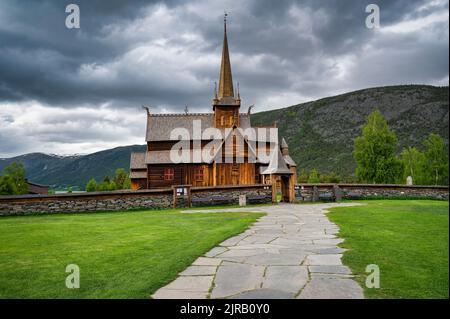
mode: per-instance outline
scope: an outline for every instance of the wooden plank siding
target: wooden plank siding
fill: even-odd
[[[225,143],[222,148],[220,155],[222,158],[222,163],[200,164],[187,163],[185,164],[148,164],[148,188],[153,188],[170,187],[174,185],[211,186],[224,185],[240,185],[261,183],[262,181],[259,171],[260,164],[252,163],[248,163],[249,149],[248,144],[240,137],[233,136],[233,142],[229,144]],[[177,141],[153,141],[148,143],[148,150],[155,151],[170,150]],[[173,169],[173,179],[165,179],[165,169]],[[243,159],[244,163],[236,163],[236,157]],[[224,159],[228,158],[233,160],[233,163],[226,163]],[[202,147],[206,146],[210,141],[202,141]],[[243,147],[238,147],[236,143],[243,143]],[[193,143],[191,140],[191,148]]]
[[[217,175],[216,177],[217,185],[234,185],[251,184],[255,184],[255,163],[217,163]]]
[[[213,165],[201,164],[157,164],[148,166],[148,188],[165,187],[170,187],[173,185],[181,185],[204,186],[213,186]],[[165,179],[165,169],[173,169],[173,179]]]

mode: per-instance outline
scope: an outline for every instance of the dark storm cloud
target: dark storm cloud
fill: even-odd
[[[223,8],[229,12],[228,34],[234,80],[240,84],[244,106],[257,103],[257,110],[279,107],[371,86],[409,83],[448,84],[448,1],[402,0],[329,0],[281,1],[265,0],[223,1],[194,0],[190,1],[123,1],[119,0],[41,1],[0,1],[0,108],[13,112],[15,103],[24,109],[40,107],[52,119],[34,121],[32,133],[48,144],[53,140],[57,151],[59,143],[103,141],[108,144],[114,134],[112,127],[122,128],[124,136],[142,136],[143,127],[127,131],[119,116],[109,119],[104,118],[110,112],[132,110],[136,115],[141,104],[152,105],[152,111],[182,111],[187,104],[191,111],[209,111],[213,88],[218,76],[223,35]],[[13,152],[7,136],[20,140],[19,119],[25,123],[31,121],[31,114],[8,114],[0,109],[0,155]],[[377,3],[381,11],[381,30],[371,30],[365,27],[365,6],[370,3]],[[66,17],[65,6],[70,3],[79,4],[81,12],[81,30],[67,29],[64,24]],[[71,119],[60,110],[74,110],[77,120]],[[51,126],[58,127],[62,134],[53,133]],[[141,121],[137,115],[128,121]],[[87,128],[80,132],[84,120]],[[95,112],[87,114],[81,108]],[[24,148],[32,144],[23,141]]]
[[[211,91],[211,84],[217,77],[217,67],[191,68],[193,77],[199,81],[198,85],[183,92],[183,83],[177,83],[173,73],[175,86],[163,85],[151,76],[143,77],[122,67],[114,79],[97,78],[86,79],[78,72],[83,65],[112,63],[132,49],[149,41],[170,30],[159,29],[150,21],[147,32],[137,31],[119,39],[109,38],[107,26],[115,26],[119,29],[145,17],[153,8],[157,8],[162,3],[145,1],[76,1],[81,10],[81,30],[71,30],[64,27],[66,2],[52,1],[3,2],[1,9],[6,19],[1,23],[0,34],[2,45],[0,52],[0,70],[2,74],[0,88],[1,99],[8,101],[33,99],[52,105],[64,105],[73,106],[106,102],[123,105],[150,102],[154,104],[175,107],[187,104],[197,105],[204,104]],[[364,27],[366,1],[266,1],[243,2],[242,10],[232,7],[229,28],[232,59],[241,54],[249,59],[262,54],[260,65],[264,65],[265,70],[241,70],[235,65],[235,78],[247,87],[280,89],[288,88],[296,83],[290,83],[281,64],[288,67],[297,69],[299,73],[311,67],[310,55],[338,55],[358,51],[372,36],[373,32]],[[212,11],[196,11],[185,9],[187,2],[169,1],[163,5],[175,11],[178,27],[198,33],[202,38],[203,47],[196,48],[197,53],[219,53],[222,39],[221,13]],[[404,0],[400,1],[378,1],[382,14],[382,23],[389,24],[399,21],[426,2]],[[183,46],[182,39],[176,35],[165,35],[168,45]],[[151,64],[149,69],[138,71],[152,73]],[[199,6],[205,10],[209,10],[215,7]],[[199,87],[204,83],[208,83],[208,87]],[[305,95],[315,96],[314,92]]]

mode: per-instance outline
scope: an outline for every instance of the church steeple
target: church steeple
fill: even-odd
[[[225,12],[224,19],[224,35],[223,46],[218,89],[215,89],[214,98],[212,103],[214,112],[215,123],[215,127],[221,128],[239,126],[240,122],[239,110],[241,101],[240,98],[239,87],[237,93],[234,90],[229,52],[227,34],[227,15]]]
[[[234,92],[232,76],[230,59],[229,54],[228,43],[227,38],[226,21],[227,14],[225,12],[224,17],[224,35],[223,46],[221,66],[220,72],[219,83],[218,98],[228,97],[234,97]]]

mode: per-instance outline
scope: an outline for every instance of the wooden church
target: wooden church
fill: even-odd
[[[282,192],[284,200],[291,202],[295,199],[294,188],[296,181],[296,164],[289,155],[288,146],[283,137],[281,143],[270,141],[266,136],[250,137],[240,134],[244,129],[251,128],[250,113],[251,106],[245,114],[240,112],[241,102],[239,90],[234,90],[227,38],[226,21],[224,19],[224,32],[223,47],[218,88],[216,87],[212,105],[213,113],[192,113],[186,112],[178,114],[152,114],[147,108],[147,121],[146,136],[147,148],[146,152],[131,154],[130,167],[130,174],[133,190],[143,189],[166,188],[176,185],[211,186],[257,184],[267,184],[278,185]],[[171,139],[171,131],[180,127],[190,133],[189,147],[194,151],[213,144],[214,157],[207,159],[191,156],[186,160],[180,163],[175,163],[171,157],[171,151],[179,140]],[[214,128],[224,133],[217,141],[212,137],[194,137],[194,122],[201,123],[201,129]],[[257,155],[263,152],[268,155],[263,157]],[[240,161],[232,159],[239,157]],[[258,139],[257,143],[253,139]]]

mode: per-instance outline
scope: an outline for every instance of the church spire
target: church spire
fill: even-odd
[[[232,77],[231,66],[229,54],[227,37],[226,22],[227,12],[224,15],[224,35],[223,46],[221,66],[220,72],[219,83],[218,98],[228,97],[234,97],[234,91]]]

